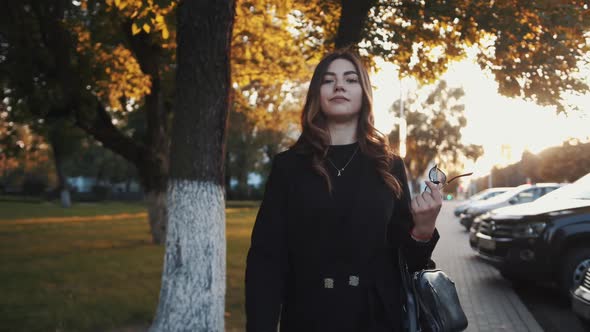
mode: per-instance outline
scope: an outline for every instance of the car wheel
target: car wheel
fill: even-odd
[[[585,270],[590,267],[590,248],[576,248],[569,251],[563,264],[560,283],[562,294],[568,298],[571,298],[571,291],[579,285],[580,285],[583,279]]]

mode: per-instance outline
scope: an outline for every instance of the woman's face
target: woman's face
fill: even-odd
[[[337,59],[332,61],[323,77],[320,92],[321,110],[329,120],[344,121],[357,117],[361,109],[363,92],[361,87],[359,75],[353,63],[345,59]]]

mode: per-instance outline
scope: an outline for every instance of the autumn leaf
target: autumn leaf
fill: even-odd
[[[132,27],[132,34],[134,35],[138,34],[141,30],[136,24],[137,23],[133,23],[131,29]]]

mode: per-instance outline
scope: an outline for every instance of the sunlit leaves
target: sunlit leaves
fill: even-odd
[[[148,34],[153,31],[161,33],[161,37],[165,40],[169,38],[170,34],[166,19],[176,6],[176,1],[170,1],[138,0],[105,0],[105,3],[110,7],[118,10],[128,17],[133,20],[132,27],[132,33],[137,34],[143,31]]]
[[[479,55],[478,62],[497,68],[492,70],[499,84],[500,92],[506,95],[520,97],[537,102],[542,105],[557,105],[559,111],[565,111],[563,96],[570,91],[586,91],[588,87],[585,82],[574,75],[580,65],[584,65],[581,60],[590,53],[590,47],[584,34],[590,27],[590,13],[580,1],[540,1],[533,4],[520,4],[521,10],[514,12],[511,17],[497,17],[495,25],[505,26],[502,32],[496,31],[495,53],[491,56]],[[508,8],[501,8],[503,13],[508,14]]]
[[[494,74],[499,86],[499,92],[505,95],[534,101],[542,105],[555,105],[558,111],[565,111],[567,106],[564,98],[568,93],[589,91],[584,80],[576,75],[579,66],[588,65],[590,17],[588,1],[569,0],[555,1],[548,0],[538,1],[513,0],[480,2],[461,0],[429,1],[399,1],[381,0],[371,11],[363,45],[369,53],[379,55],[398,65],[402,76],[412,75],[424,83],[431,83],[447,70],[448,63],[463,58],[469,48],[477,50],[475,56],[481,68]]]
[[[72,27],[72,31],[78,36],[77,51],[89,57],[92,68],[94,87],[95,94],[112,109],[122,111],[125,105],[120,104],[122,100],[141,100],[144,96],[150,92],[151,82],[150,77],[141,71],[140,67],[132,53],[121,44],[115,45],[107,45],[98,42],[93,43],[90,37],[90,33],[79,25]]]
[[[291,6],[289,1],[280,1],[280,4],[271,0],[259,0],[255,1],[238,1],[236,5],[236,17],[234,25],[232,44],[232,73],[233,81],[240,87],[245,87],[257,85],[279,84],[288,80],[302,80],[308,74],[304,55],[299,44],[303,36],[297,37],[290,31],[292,24],[285,12],[285,6]]]
[[[110,107],[117,110],[123,110],[124,105],[121,105],[121,98],[138,100],[150,93],[151,82],[150,77],[142,72],[137,62],[129,50],[121,45],[119,45],[110,52],[101,52],[98,56],[106,75],[106,79],[98,79],[96,82],[98,88],[97,93],[99,98],[108,100]]]
[[[475,160],[483,154],[482,146],[472,145],[464,145],[461,141],[461,128],[465,127],[466,122],[462,100],[464,93],[462,89],[448,87],[445,81],[440,81],[436,86],[424,87],[408,97],[404,104],[404,115],[407,122],[407,166],[412,178],[418,178],[426,171],[429,164],[433,161],[443,165],[447,171],[451,171],[454,167],[460,169],[461,165],[460,156]],[[395,149],[399,146],[399,132],[397,126],[389,135],[390,142]],[[399,115],[399,100],[392,107],[392,113]]]
[[[299,20],[294,15],[302,15],[291,1],[255,0],[257,1],[237,1],[236,6],[236,15],[234,26],[232,44],[232,79],[235,90],[233,111],[243,112],[252,123],[255,131],[271,130],[288,132],[288,123],[297,123],[298,119],[292,116],[293,110],[300,111],[298,98],[296,107],[292,104],[300,85],[306,82],[311,77],[310,50],[304,45],[307,35],[297,29]]]

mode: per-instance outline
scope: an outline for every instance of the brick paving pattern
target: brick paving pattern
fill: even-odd
[[[468,332],[495,332],[499,331],[522,332],[542,332],[543,330],[513,290],[510,283],[502,278],[497,270],[487,264],[477,257],[469,245],[468,234],[453,213],[456,202],[445,201],[437,222],[437,226],[441,237],[433,255],[433,259],[439,268],[443,270],[455,281],[459,296],[469,322]]]

